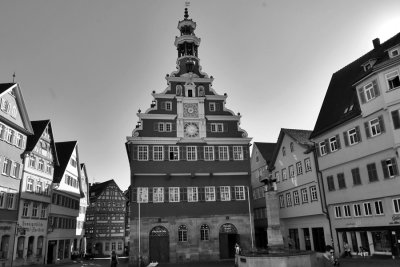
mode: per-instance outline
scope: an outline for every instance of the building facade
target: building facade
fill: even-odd
[[[52,196],[50,208],[50,214],[48,224],[47,249],[46,262],[51,263],[67,262],[71,260],[72,252],[78,250],[74,246],[78,244],[77,229],[77,219],[79,215],[80,199],[84,196],[81,185],[81,170],[79,160],[78,145],[77,141],[69,141],[67,142],[57,142],[56,147],[59,163],[55,168],[52,189]]]
[[[91,184],[89,190],[89,196],[90,204],[87,210],[85,229],[87,240],[87,252],[96,256],[109,256],[113,250],[119,255],[124,254],[125,246],[125,228],[126,198],[114,180],[110,180],[105,182]]]
[[[268,143],[254,142],[251,154],[251,181],[253,196],[253,208],[254,222],[255,244],[257,248],[262,249],[267,248],[268,242],[267,234],[268,223],[266,211],[266,197],[265,199],[266,184],[265,184],[269,176],[268,166],[272,157],[273,153],[275,149],[276,143]]]
[[[343,243],[348,241],[353,253],[363,251],[370,255],[377,254],[398,257],[400,246],[400,195],[399,172],[400,122],[399,118],[400,100],[400,33],[381,44],[378,38],[372,41],[374,46],[372,50],[333,74],[311,138],[316,142],[319,154],[318,161],[322,173],[329,213],[331,217],[334,243],[337,251],[343,252]]]
[[[27,137],[33,134],[33,130],[28,115],[19,85],[14,83],[9,83],[5,84],[0,84],[0,240],[1,244],[0,249],[0,264],[3,266],[11,266],[15,257],[13,257],[13,250],[16,238],[24,233],[24,229],[18,223],[18,202],[22,177],[23,165],[22,155],[25,149]]]
[[[31,123],[34,131],[34,135],[28,136],[26,148],[23,157],[24,165],[23,177],[21,183],[21,189],[19,205],[18,222],[22,230],[18,233],[18,237],[14,248],[16,258],[13,265],[18,266],[36,264],[43,264],[45,257],[45,246],[47,242],[47,227],[51,197],[51,186],[53,181],[54,167],[59,165],[52,131],[51,121],[47,120],[33,121]]]
[[[279,200],[281,230],[284,240],[286,246],[302,250],[312,250],[320,252],[325,252],[325,246],[331,243],[331,239],[330,228],[325,205],[317,173],[318,169],[315,160],[313,148],[313,143],[308,140],[312,131],[293,129],[286,129],[282,128],[280,132],[278,139],[276,148],[269,167],[272,178],[276,183],[276,189]]]
[[[81,184],[80,182],[81,190],[84,195],[80,200],[79,207],[79,214],[77,218],[76,235],[76,239],[74,240],[73,251],[73,255],[76,256],[81,255],[85,255],[86,251],[86,246],[85,227],[84,227],[86,219],[86,211],[89,204],[89,182],[88,184],[89,179],[86,166],[83,162],[80,165]]]
[[[236,114],[225,107],[227,95],[219,95],[212,86],[213,78],[202,72],[198,55],[200,40],[195,34],[196,23],[189,18],[186,8],[184,19],[177,24],[181,35],[174,40],[178,53],[177,70],[166,76],[168,87],[160,93],[153,92],[154,99],[150,108],[143,113],[138,112],[139,121],[131,136],[127,138],[126,147],[131,170],[131,236],[130,259],[133,264],[139,255],[143,261],[177,262],[233,258],[235,242],[239,242],[244,249],[251,249],[253,243],[250,201],[249,197],[250,177],[250,165],[249,144],[251,140],[240,126],[240,114]]]

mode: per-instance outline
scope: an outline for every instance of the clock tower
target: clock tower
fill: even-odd
[[[240,113],[236,114],[226,107],[227,94],[219,95],[212,85],[213,78],[202,71],[199,58],[199,47],[201,39],[195,35],[196,24],[189,16],[185,7],[184,19],[178,22],[179,36],[175,37],[175,44],[177,51],[176,71],[166,75],[167,87],[161,92],[152,91],[153,100],[149,108],[144,112],[138,111],[138,122],[131,135],[127,138],[126,147],[131,170],[131,183],[132,195],[131,199],[130,252],[132,263],[137,263],[137,257],[141,256],[144,262],[177,262],[226,259],[234,257],[234,247],[236,242],[249,250],[252,246],[252,231],[249,194],[250,180],[250,171],[249,148],[251,139],[247,135],[246,131],[240,128]]]

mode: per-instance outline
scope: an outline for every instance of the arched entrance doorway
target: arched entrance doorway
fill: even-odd
[[[165,227],[161,226],[156,226],[150,231],[149,238],[149,258],[150,262],[155,261],[160,263],[164,263],[169,262],[169,235],[168,231]]]
[[[232,224],[230,223],[226,223],[221,226],[219,232],[219,239],[220,255],[220,259],[225,259],[234,258],[235,256],[235,248],[234,248],[236,243],[239,243],[240,239],[240,235],[239,237],[236,227]]]

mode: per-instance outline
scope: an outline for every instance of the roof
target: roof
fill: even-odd
[[[90,185],[89,194],[89,195],[91,198],[93,197],[97,198],[109,185],[113,185],[117,186],[119,190],[120,190],[118,186],[113,179],[106,181],[102,183],[95,183]],[[94,193],[94,195],[91,194]]]
[[[386,50],[400,43],[400,32],[388,40],[346,66],[333,74],[323,102],[313,131],[310,137],[311,139],[351,119],[360,115],[361,111],[357,95],[354,84],[361,79],[372,73],[375,68],[371,68],[369,71],[365,71],[362,65],[372,59],[376,59],[375,67],[388,59],[388,54]],[[346,108],[348,111],[351,106],[353,106],[352,111],[345,112]]]
[[[277,143],[270,143],[254,142],[254,144],[258,149],[263,157],[267,163],[268,164],[273,154],[276,144]]]
[[[1,83],[0,86],[0,94],[4,93],[6,91],[11,87],[16,84],[14,83]]]
[[[64,174],[66,167],[67,167],[72,154],[77,144],[77,141],[68,141],[66,142],[59,142],[55,143],[57,153],[59,162],[59,166],[55,166],[54,173],[54,177],[53,182],[56,183],[60,183],[61,180]]]
[[[281,129],[276,146],[270,161],[269,168],[272,170],[275,164],[276,159],[280,151],[284,136],[287,135],[293,139],[296,143],[308,150],[313,144],[309,139],[311,132],[310,130],[294,129],[281,128]]]

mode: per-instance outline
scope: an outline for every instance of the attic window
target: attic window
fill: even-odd
[[[367,63],[369,64],[364,65],[364,70],[367,71],[372,68],[372,64],[371,63]]]
[[[390,58],[392,58],[396,57],[400,55],[399,48],[398,48],[391,50],[389,53]]]

